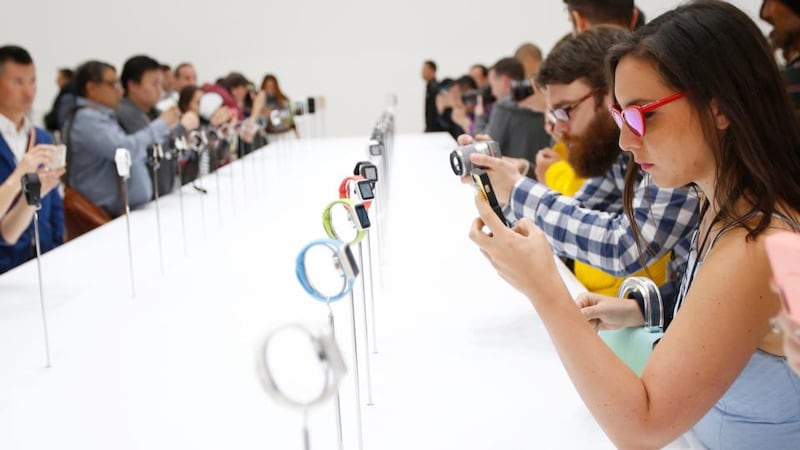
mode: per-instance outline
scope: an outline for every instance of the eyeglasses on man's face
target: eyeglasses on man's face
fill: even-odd
[[[554,109],[548,109],[547,114],[549,119],[552,123],[563,122],[568,122],[570,119],[570,113],[582,103],[591,97],[596,91],[592,90],[582,97],[574,102],[566,106],[560,108]]]

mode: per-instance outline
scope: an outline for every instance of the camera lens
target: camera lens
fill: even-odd
[[[458,150],[453,150],[450,155],[450,160],[451,168],[456,176],[463,176],[464,174],[463,166],[460,153]]]

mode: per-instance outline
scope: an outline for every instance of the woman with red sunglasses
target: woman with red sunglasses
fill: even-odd
[[[800,130],[769,46],[755,24],[743,12],[722,1],[703,0],[684,5],[659,17],[613,48],[607,64],[614,83],[615,104],[611,111],[621,130],[620,144],[660,187],[695,186],[701,193],[704,205],[672,322],[639,377],[607,348],[576,306],[556,270],[546,236],[530,220],[521,220],[513,230],[504,227],[483,198],[475,197],[480,216],[473,224],[470,234],[501,276],[528,297],[545,325],[571,379],[596,419],[618,448],[663,447],[690,430],[708,448],[797,448],[800,443],[800,378],[788,367],[779,335],[770,332],[768,321],[780,308],[779,297],[769,289],[770,270],[762,239],[779,230],[800,230]],[[630,194],[625,205],[630,213]]]

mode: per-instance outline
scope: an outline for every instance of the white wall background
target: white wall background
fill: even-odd
[[[39,88],[33,116],[38,123],[56,95],[55,78],[57,67],[74,66],[88,59],[101,59],[116,65],[119,69],[128,56],[144,53],[173,66],[182,61],[194,62],[201,81],[209,81],[236,69],[258,83],[266,72],[276,73],[285,92],[295,100],[310,95],[326,96],[328,136],[367,135],[390,93],[398,94],[398,124],[400,132],[415,132],[423,130],[424,85],[420,78],[421,61],[429,58],[438,62],[439,77],[463,75],[474,62],[490,65],[501,57],[511,55],[519,44],[530,40],[547,52],[570,27],[562,0],[425,1],[421,0],[297,0],[285,2],[249,0],[202,2],[186,0],[136,0],[132,1],[84,0],[29,0],[3,3],[0,45],[15,43],[31,51],[38,70]],[[642,0],[637,2],[649,19],[678,4],[676,0]],[[756,19],[761,0],[733,1]]]

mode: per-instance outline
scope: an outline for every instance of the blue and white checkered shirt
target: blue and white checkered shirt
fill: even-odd
[[[624,213],[622,198],[625,174],[631,157],[623,152],[605,176],[588,179],[574,197],[562,195],[529,178],[524,178],[515,184],[506,213],[511,220],[527,217],[535,222],[550,239],[551,246],[558,255],[578,260],[618,277],[630,275],[644,268],[642,264],[629,221]],[[654,185],[647,174],[635,189],[633,202],[634,214],[639,228],[646,264],[652,264],[673,249],[674,257],[670,264],[672,274],[682,274],[686,265],[692,233],[696,226],[699,202],[696,191],[692,188],[662,189]]]

